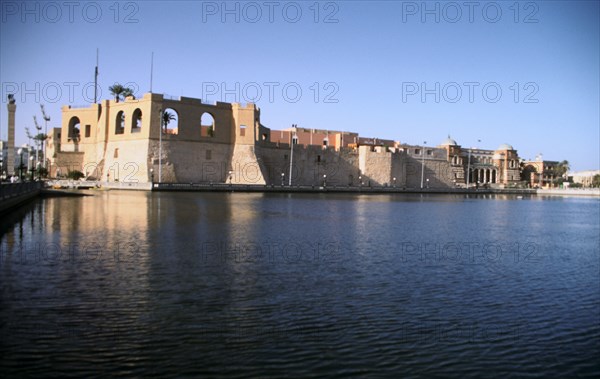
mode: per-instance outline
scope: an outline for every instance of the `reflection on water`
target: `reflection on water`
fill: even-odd
[[[0,369],[9,376],[22,375],[43,376],[96,374],[139,376],[213,376],[217,377],[294,376],[478,376],[489,371],[502,376],[599,376],[600,369],[596,359],[600,352],[599,203],[596,199],[438,196],[406,195],[177,193],[99,191],[89,197],[43,199],[22,208],[0,221]]]

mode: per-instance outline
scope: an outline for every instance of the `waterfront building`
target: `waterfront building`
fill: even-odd
[[[462,148],[455,140],[448,138],[437,147],[417,146],[384,139],[362,137],[356,132],[293,127],[274,131],[260,123],[260,109],[254,104],[223,103],[206,103],[199,99],[183,97],[175,98],[148,92],[139,99],[128,97],[124,101],[108,100],[85,107],[63,106],[62,111],[62,126],[51,131],[48,142],[48,155],[51,160],[50,176],[64,175],[73,170],[79,170],[90,180],[144,183],[154,182],[175,183],[215,183],[318,186],[393,186],[405,188],[450,188],[470,186],[514,186],[521,181],[518,153],[511,145],[503,144],[494,150]]]
[[[497,187],[515,186],[521,181],[520,168],[520,159],[516,150],[509,144],[504,143],[494,150],[484,149],[476,147],[470,148],[465,148],[458,144],[455,140],[449,136],[438,146],[446,151],[446,159],[451,164],[452,180],[464,185]]]
[[[568,178],[572,178],[572,182],[580,184],[584,187],[593,187],[593,180],[595,176],[600,175],[600,170],[588,170],[586,171],[572,172],[568,174]]]
[[[524,160],[521,162],[522,170],[522,177],[528,187],[535,188],[550,188],[555,187],[556,180],[560,178],[562,174],[559,171],[560,162],[556,161],[543,160],[541,155],[538,155],[535,160]]]

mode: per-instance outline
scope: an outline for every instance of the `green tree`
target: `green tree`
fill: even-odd
[[[592,187],[600,187],[600,174],[597,174],[593,176],[592,183]]]
[[[125,87],[118,83],[113,84],[115,85],[109,87],[109,90],[111,94],[115,97],[115,101],[118,102],[119,102],[120,98],[123,94],[125,90]]]
[[[122,98],[124,99],[131,96],[132,97],[135,99],[135,97],[132,89],[128,87],[125,87],[122,94]]]
[[[71,171],[69,171],[67,175],[67,178],[75,180],[79,180],[79,179],[84,177],[84,175],[81,171],[75,170]]]
[[[167,127],[170,122],[175,120],[175,116],[171,112],[165,111],[163,114],[163,120],[162,118],[164,128],[166,132]]]

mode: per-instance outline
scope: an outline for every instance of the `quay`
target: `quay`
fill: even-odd
[[[18,183],[1,183],[0,188],[0,214],[6,213],[23,204],[38,197],[61,196],[88,196],[93,195],[95,191],[122,190],[131,190],[161,192],[207,192],[272,193],[337,193],[360,194],[432,194],[497,195],[538,196],[562,196],[595,197],[600,198],[600,188],[584,189],[530,189],[508,188],[423,188],[407,188],[388,186],[345,186],[333,185],[329,186],[283,185],[265,185],[214,183],[140,183],[82,181],[62,180],[60,181],[38,181]]]
[[[45,183],[41,181],[33,181],[31,182],[9,183],[0,183],[0,214],[7,212],[36,197],[40,194]]]

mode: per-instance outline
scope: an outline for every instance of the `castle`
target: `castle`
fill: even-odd
[[[84,107],[63,106],[62,111],[62,126],[53,132],[48,144],[48,156],[51,160],[51,176],[61,176],[72,170],[80,170],[90,180],[146,183],[151,182],[176,183],[220,183],[305,186],[391,186],[405,188],[448,188],[483,185],[501,187],[514,185],[520,181],[519,158],[516,150],[508,144],[501,144],[497,150],[465,149],[449,138],[436,147],[408,145],[395,141],[361,137],[356,133],[293,127],[285,130],[271,130],[260,123],[260,110],[257,105],[219,102],[208,104],[199,99],[183,97],[173,98],[154,93],[147,93],[141,98],[128,97],[123,101],[107,100]]]

